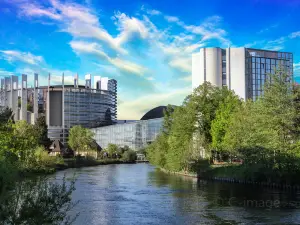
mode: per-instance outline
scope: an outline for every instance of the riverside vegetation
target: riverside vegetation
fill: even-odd
[[[57,157],[50,157],[43,147],[48,141],[44,124],[44,118],[40,117],[35,125],[28,124],[24,121],[12,122],[13,115],[10,109],[5,108],[0,110],[0,224],[9,225],[29,224],[33,225],[44,224],[70,224],[76,217],[69,217],[68,212],[77,204],[71,201],[71,194],[74,189],[74,179],[68,182],[64,179],[61,183],[52,182],[44,175],[53,172],[56,165],[64,163],[62,159]],[[33,174],[39,174],[39,177],[32,177]]]
[[[71,217],[67,215],[77,203],[72,201],[71,195],[75,188],[75,177],[68,181],[64,178],[61,182],[57,181],[50,181],[46,175],[55,172],[57,168],[63,168],[95,165],[116,163],[131,162],[135,160],[135,152],[126,147],[121,149],[114,145],[110,145],[107,150],[108,154],[106,158],[101,156],[104,153],[99,153],[101,160],[97,160],[98,156],[93,157],[93,153],[98,153],[91,131],[79,126],[74,126],[71,130],[69,144],[71,148],[78,152],[87,152],[86,157],[76,157],[71,159],[71,163],[65,162],[63,158],[59,156],[49,156],[47,149],[50,145],[50,141],[47,137],[47,126],[45,122],[45,117],[39,117],[35,125],[31,125],[24,121],[13,122],[13,114],[11,110],[3,107],[0,111],[0,224],[9,225],[15,225],[28,224],[32,225],[47,224],[70,224],[75,220],[77,216]],[[113,157],[119,155],[123,157]]]
[[[147,149],[147,156],[151,163],[168,171],[196,173],[207,178],[214,177],[226,177],[253,182],[265,182],[287,184],[300,184],[299,174],[300,170],[300,93],[299,86],[293,84],[288,75],[279,68],[274,75],[268,75],[263,90],[263,95],[255,101],[249,100],[243,101],[233,92],[224,87],[220,88],[213,86],[209,83],[205,83],[194,90],[192,94],[186,97],[182,105],[173,109],[170,105],[165,112],[163,128],[163,132]],[[218,161],[222,161],[223,165],[213,165]]]

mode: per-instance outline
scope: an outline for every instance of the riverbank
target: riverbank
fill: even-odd
[[[103,165],[116,164],[132,164],[136,162],[125,161],[121,159],[103,159],[99,160],[89,159],[81,159],[71,158],[69,159],[64,159],[64,164],[62,165],[57,165],[56,170],[61,170],[71,168],[77,168],[86,167]]]
[[[203,180],[209,180],[219,182],[233,183],[242,184],[261,186],[272,188],[282,189],[289,190],[300,190],[300,186],[298,180],[291,181],[287,178],[283,177],[277,178],[275,181],[274,177],[278,176],[278,170],[271,175],[270,171],[266,171],[259,173],[252,168],[249,168],[243,165],[231,164],[225,165],[211,165],[206,169],[198,172],[198,173],[186,171],[177,172],[171,171],[161,168],[159,168],[162,172],[170,174],[183,176],[195,178]]]
[[[121,159],[103,159],[99,160],[89,159],[80,158],[82,159],[74,158],[70,158],[68,159],[64,159],[59,163],[53,164],[46,166],[35,167],[29,168],[21,168],[17,171],[21,178],[22,177],[31,177],[37,175],[44,175],[53,174],[58,171],[65,170],[70,168],[74,168],[89,167],[102,165],[119,164],[133,164],[137,162],[135,162],[125,161]]]

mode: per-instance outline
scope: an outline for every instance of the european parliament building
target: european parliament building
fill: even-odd
[[[27,75],[22,75],[20,82],[18,76],[13,76],[7,77],[1,80],[0,106],[8,107],[13,110],[15,121],[20,120],[25,120],[29,123],[34,124],[37,118],[43,113],[46,117],[46,122],[48,126],[48,137],[52,140],[58,140],[66,145],[68,138],[68,132],[71,127],[76,125],[80,125],[87,128],[91,128],[111,124],[117,119],[117,81],[106,77],[94,76],[92,86],[92,76],[89,74],[85,76],[85,85],[78,85],[78,75],[74,76],[74,85],[64,85],[64,76],[62,76],[62,85],[51,85],[50,82],[51,79],[49,74],[48,86],[38,86],[38,74],[34,75],[34,88],[27,88]],[[33,106],[33,113],[27,110],[28,99],[31,99]]]
[[[98,145],[102,148],[106,148],[110,144],[115,144],[121,147],[127,146],[134,150],[139,150],[145,147],[149,144],[153,142],[160,133],[162,128],[163,122],[163,111],[167,108],[164,106],[160,106],[151,110],[144,115],[141,120],[128,122],[123,120],[121,123],[109,126],[95,128],[91,130],[95,133],[95,139]]]

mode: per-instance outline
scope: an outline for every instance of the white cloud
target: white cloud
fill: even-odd
[[[150,81],[152,81],[156,79],[153,77],[147,77],[146,79]]]
[[[147,13],[150,15],[159,15],[162,13],[160,11],[152,9],[153,10],[147,10]]]
[[[126,72],[132,73],[136,75],[143,75],[146,70],[145,68],[141,66],[123,59],[117,58],[119,57],[113,58],[109,57],[106,53],[103,52],[100,45],[96,43],[92,43],[80,41],[71,41],[70,44],[73,50],[78,54],[87,54],[94,55],[103,60],[113,65],[119,69]]]
[[[186,96],[191,93],[191,88],[181,88],[181,89],[170,91],[172,92],[162,93],[157,93],[149,95],[144,96],[131,101],[121,101],[123,102],[118,105],[118,114],[119,112],[118,118],[121,119],[139,119],[149,110],[155,107],[162,105],[172,104],[177,105],[181,105],[184,98]]]
[[[294,32],[289,35],[289,38],[293,39],[294,38],[300,37],[300,31],[296,31],[298,32]]]
[[[165,19],[169,22],[179,22],[179,18],[174,16],[164,16]]]
[[[0,53],[2,53],[3,58],[6,60],[11,63],[16,61],[25,63],[27,64],[36,65],[43,62],[44,60],[42,56],[36,56],[28,52],[23,52],[12,50],[2,50]]]
[[[300,70],[300,62],[296,63],[293,64],[294,70]]]
[[[14,75],[14,73],[10,71],[6,71],[5,69],[1,69],[0,67],[0,77],[3,76],[10,76]]]
[[[191,72],[191,57],[186,57],[188,58],[176,58],[170,61],[169,64],[170,66],[178,69],[182,71],[183,72]]]
[[[115,16],[116,22],[116,24],[120,32],[120,33],[115,39],[116,43],[120,46],[124,43],[128,41],[134,33],[139,34],[142,39],[144,39],[148,37],[148,30],[143,23],[143,22],[138,19],[133,17],[131,18],[126,15],[126,14],[118,12]]]
[[[51,9],[45,9],[41,7],[37,7],[36,5],[32,4],[21,5],[22,13],[23,15],[28,16],[46,17],[49,17],[50,19],[57,20],[61,20],[62,18],[62,16],[58,14],[55,10]]]
[[[180,79],[187,82],[191,82],[192,80],[192,75],[187,75],[189,76],[186,76]]]
[[[148,15],[153,15],[151,16],[155,15],[154,16],[162,14],[159,10],[151,9],[146,8],[144,5],[142,5],[141,10],[142,11],[146,12]]]
[[[45,8],[36,4],[20,4],[21,14],[31,17],[46,17],[50,19],[58,21],[62,31],[71,34],[75,38],[95,38],[105,43],[119,53],[124,54],[128,52],[121,46],[125,43],[129,41],[134,34],[139,34],[142,39],[147,38],[147,29],[141,21],[134,17],[130,17],[123,13],[118,13],[113,17],[119,33],[114,37],[107,32],[100,23],[98,19],[98,15],[90,8],[74,3],[62,3],[57,0],[50,0],[51,7]]]
[[[286,41],[286,37],[280,37],[280,38],[273,40],[267,42],[264,48],[268,50],[272,50],[277,51],[282,50],[284,48],[284,44]]]

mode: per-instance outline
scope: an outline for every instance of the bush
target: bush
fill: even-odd
[[[55,182],[51,182],[44,177],[41,177],[37,179],[30,179],[18,182],[14,187],[14,189],[4,194],[0,195],[0,224],[28,224],[32,225],[45,224],[51,224],[55,225],[62,224],[70,224],[75,220],[77,216],[73,217],[68,216],[68,212],[72,210],[76,203],[71,201],[71,195],[75,188],[75,178],[68,184],[63,178],[62,185]]]
[[[137,156],[135,151],[131,150],[127,150],[129,151],[125,151],[122,157],[123,161],[126,162],[133,162],[135,161]]]

